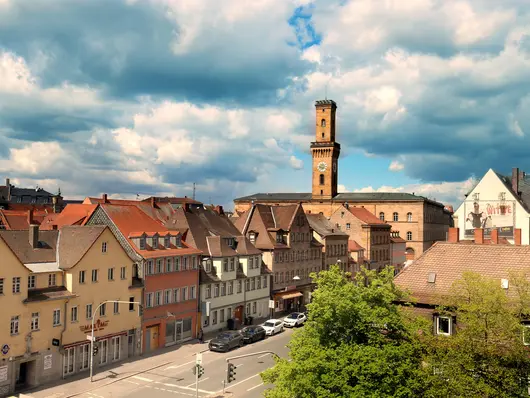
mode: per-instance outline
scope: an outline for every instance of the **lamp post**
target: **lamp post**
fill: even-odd
[[[91,343],[90,352],[90,381],[93,382],[93,368],[94,348],[94,324],[97,312],[101,306],[107,303],[133,304],[137,304],[139,313],[140,315],[140,307],[144,308],[140,302],[132,301],[107,300],[99,304],[93,312],[92,316],[91,329],[91,340],[90,338]]]
[[[296,275],[291,279],[296,282],[297,282],[301,280],[301,278],[297,275]],[[300,300],[298,297],[297,300],[296,310],[299,311],[300,307],[300,303],[299,305]]]

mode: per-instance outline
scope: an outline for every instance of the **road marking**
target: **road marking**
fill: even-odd
[[[261,383],[257,385],[246,390],[249,391],[250,391],[263,385],[263,383]]]
[[[175,369],[191,364],[195,363],[197,361],[193,360],[195,361],[191,361],[180,365],[174,366],[170,366],[164,369],[164,370]]]
[[[229,383],[226,387],[227,388],[232,388],[238,385],[256,377],[260,375],[258,374],[251,376],[234,384],[230,385]],[[223,391],[224,390],[220,390],[216,392],[214,393],[217,394]]]
[[[168,387],[180,387],[177,385],[168,383],[156,382],[154,383],[159,384],[161,384]]]
[[[149,382],[153,382],[153,380],[139,376],[132,376],[132,378],[137,379],[143,381]]]
[[[140,385],[142,384],[132,381],[128,380],[124,380],[124,382],[125,382],[136,385]]]
[[[105,398],[102,396],[98,395],[91,392],[87,393],[95,397],[100,398]]]
[[[260,356],[258,356],[258,359],[265,357],[272,354],[267,353],[265,354],[264,354]]]
[[[209,379],[209,377],[207,377],[203,379],[198,381],[199,384],[201,382]],[[195,385],[195,382],[192,383],[185,387],[187,387],[187,388],[191,387]]]
[[[195,391],[195,388],[183,386],[176,386],[174,387],[181,388],[186,390],[190,390]],[[207,394],[215,394],[215,392],[211,391],[204,390],[200,389],[198,389],[199,392]]]

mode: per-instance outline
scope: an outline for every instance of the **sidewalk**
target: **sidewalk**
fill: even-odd
[[[43,398],[52,396],[55,398],[65,398],[74,397],[101,387],[112,384],[124,379],[159,368],[168,367],[178,361],[175,367],[184,365],[189,363],[190,369],[197,353],[208,350],[208,342],[223,330],[219,330],[204,334],[204,342],[200,343],[195,339],[189,341],[182,344],[161,348],[149,353],[128,359],[118,363],[101,368],[96,368],[94,374],[94,382],[90,382],[89,372],[85,372],[68,378],[60,380],[28,390],[21,392],[23,396],[35,398]],[[261,324],[269,318],[254,319],[253,325]]]

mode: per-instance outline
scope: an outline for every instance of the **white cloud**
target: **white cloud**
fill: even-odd
[[[401,171],[404,169],[404,164],[398,161],[392,161],[390,164],[388,169],[391,171],[396,171],[394,172]]]
[[[295,157],[296,156],[291,156],[289,160],[290,162],[291,167],[298,170],[303,169],[304,164],[302,160]]]
[[[15,170],[19,173],[24,173],[32,175],[36,175],[41,173],[45,170],[59,169],[64,167],[67,155],[63,150],[58,142],[33,142],[19,149],[13,148],[10,151],[10,158],[9,160],[12,164],[11,169]]]

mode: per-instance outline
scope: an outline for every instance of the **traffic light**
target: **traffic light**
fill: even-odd
[[[95,357],[98,353],[98,346],[96,345],[94,345],[93,350],[93,356]]]
[[[204,367],[201,365],[197,365],[198,374],[198,378],[202,377],[202,376],[204,373]]]
[[[235,370],[236,370],[236,366],[234,364],[230,363],[228,363],[227,374],[227,383],[232,383],[230,382],[235,381],[235,377],[236,373]]]

